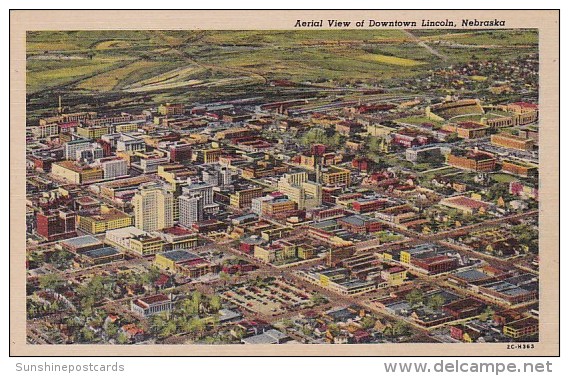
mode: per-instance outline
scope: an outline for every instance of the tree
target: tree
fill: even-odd
[[[224,282],[224,285],[226,285],[230,278],[230,276],[229,274],[222,271],[219,274],[220,279]]]
[[[95,298],[92,296],[87,296],[82,298],[81,297],[80,303],[82,310],[82,312],[90,316],[93,310],[93,307],[95,303]]]
[[[195,306],[192,299],[183,299],[178,303],[178,307],[180,311],[180,313],[184,316],[193,315],[198,313],[196,309],[195,311],[194,305]]]
[[[213,295],[210,300],[209,306],[210,306],[212,312],[217,312],[221,309],[221,305],[222,306],[220,297],[217,295]]]
[[[56,291],[59,290],[64,286],[65,282],[59,275],[55,274],[45,274],[47,275],[40,276],[39,279],[39,284],[42,289],[48,289]]]
[[[61,270],[66,269],[71,265],[71,261],[73,257],[71,253],[61,250],[53,253],[49,260],[51,264],[52,264],[57,268]]]
[[[204,340],[204,343],[209,344],[214,344],[216,341],[215,337],[210,336],[206,336]]]
[[[369,329],[375,326],[376,321],[375,317],[374,319],[371,315],[367,315],[362,319],[361,324],[364,329]]]
[[[430,309],[435,310],[439,309],[445,302],[445,300],[443,296],[439,294],[435,294],[433,295],[432,295],[428,298],[427,305]]]
[[[191,318],[182,329],[183,330],[191,334],[193,338],[201,338],[205,329],[205,325],[204,321],[198,318]]]
[[[312,295],[310,299],[315,305],[323,304],[327,302],[328,300],[322,295],[318,293],[316,293]]]
[[[112,323],[108,323],[106,327],[105,331],[109,338],[112,338],[116,336],[118,332],[118,328],[116,324]]]
[[[338,336],[340,334],[340,330],[337,324],[329,324],[328,326],[328,330],[330,334],[334,337]]]
[[[489,306],[487,306],[484,312],[479,315],[479,319],[482,321],[486,321],[491,317],[493,316],[494,312],[494,310]]]
[[[36,317],[39,311],[39,307],[36,304],[36,303],[30,300],[28,300],[27,303],[27,317],[28,319]]]
[[[191,299],[192,305],[192,312],[199,313],[202,301],[202,294],[198,291],[194,291],[192,295],[192,301]]]
[[[43,253],[37,252],[32,252],[28,257],[29,267],[30,269],[34,269],[41,266],[45,261],[45,258]]]
[[[148,277],[149,275],[150,282],[154,282],[160,277],[161,273],[160,269],[158,267],[154,266],[152,266],[149,270]]]
[[[234,335],[237,339],[241,340],[245,336],[246,332],[244,328],[240,327],[235,327],[233,330]]]
[[[128,336],[123,332],[122,332],[118,335],[117,340],[117,342],[120,344],[125,344],[129,342]]]
[[[95,334],[93,331],[88,328],[84,327],[80,332],[80,341],[83,342],[89,343],[93,342],[94,338],[95,338]]]
[[[282,325],[286,328],[289,328],[293,326],[294,325],[291,319],[285,319],[282,321]]]
[[[164,312],[159,314],[151,316],[150,323],[150,329],[153,334],[158,335],[162,332],[168,321],[166,316]]]
[[[406,322],[399,320],[397,321],[396,321],[392,328],[394,337],[395,336],[399,336],[407,334],[409,329],[408,325]]]
[[[177,325],[176,325],[175,321],[167,321],[163,328],[160,330],[159,335],[160,338],[165,338],[170,336],[176,333],[177,329]]]
[[[309,146],[315,143],[330,145],[330,141],[327,135],[325,130],[321,128],[312,128],[301,137],[300,142],[305,146]]]
[[[413,289],[410,293],[405,296],[405,298],[409,304],[413,307],[417,306],[421,304],[423,300],[423,294],[421,290],[417,289]]]

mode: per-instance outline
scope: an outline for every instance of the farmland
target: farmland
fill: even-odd
[[[40,115],[36,110],[53,105],[54,96],[61,94],[69,101],[90,102],[94,95],[100,105],[119,101],[123,106],[129,101],[133,103],[202,99],[204,94],[217,98],[233,97],[244,90],[254,88],[258,93],[271,92],[270,83],[275,80],[287,80],[299,84],[312,83],[332,88],[366,82],[375,86],[387,81],[396,85],[399,80],[425,76],[430,69],[437,69],[454,62],[459,63],[475,58],[514,58],[530,53],[537,44],[537,34],[532,31],[511,31],[505,30],[463,33],[441,30],[429,33],[414,32],[418,39],[401,30],[219,31],[106,31],[28,32],[27,37],[27,86],[29,114],[31,118]],[[436,49],[441,56],[419,44],[419,40]],[[504,39],[511,32],[514,37]]]
[[[391,56],[377,54],[375,55],[365,55],[361,56],[362,60],[371,61],[384,64],[391,65],[406,67],[420,65],[425,64],[415,60],[402,58]]]

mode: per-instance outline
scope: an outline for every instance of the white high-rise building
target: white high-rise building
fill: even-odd
[[[268,202],[274,200],[273,196],[268,195],[266,196],[255,198],[253,198],[251,202],[252,203],[251,208],[252,212],[258,215],[262,215],[262,209],[263,203]]]
[[[202,172],[202,178],[204,182],[205,183],[214,186],[218,186],[220,181],[221,176],[219,171],[215,169],[207,169]]]
[[[173,202],[174,198],[173,193],[166,190],[157,183],[147,183],[140,186],[138,191],[132,199],[132,203],[134,207],[135,221],[135,226],[140,229],[147,232],[160,230],[166,228],[173,227],[174,223],[173,218]]]
[[[64,151],[65,159],[70,160],[75,160],[77,157],[77,153],[87,149],[91,148],[91,141],[87,139],[76,139],[65,143],[64,147]]]
[[[213,186],[214,187],[231,185],[232,179],[230,168],[225,167],[216,166],[212,168],[211,167],[206,169],[202,172],[202,178],[204,182]]]
[[[116,157],[110,157],[108,158],[103,158],[99,160],[100,163],[103,170],[103,179],[111,179],[128,175],[128,167],[126,162],[124,159]]]
[[[203,198],[200,193],[193,193],[188,195],[183,195],[178,198],[180,211],[179,224],[186,227],[191,227],[195,223],[200,221],[203,219],[204,209]]]
[[[82,150],[78,150],[76,153],[76,161],[83,162],[92,163],[96,160],[104,157],[104,152],[102,148],[97,144],[92,144],[88,149]]]
[[[213,203],[213,186],[205,182],[192,182],[191,179],[188,179],[188,186],[182,188],[182,195],[191,195],[195,193],[202,195],[204,207]]]

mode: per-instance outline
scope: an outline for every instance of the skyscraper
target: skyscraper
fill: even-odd
[[[194,192],[187,195],[183,195],[178,198],[179,202],[180,212],[179,224],[186,227],[191,227],[195,223],[200,221],[203,219],[204,209],[204,201],[203,197],[201,193]]]
[[[288,173],[281,177],[278,182],[278,189],[292,200],[297,203],[299,209],[310,209],[321,205],[322,201],[322,185],[308,180],[308,174],[305,172],[294,172],[292,173]]]
[[[156,231],[173,226],[173,193],[166,190],[157,183],[149,183],[141,185],[138,191],[132,199],[132,203],[134,207],[135,221],[135,226],[144,231]]]

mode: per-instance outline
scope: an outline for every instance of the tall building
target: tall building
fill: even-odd
[[[174,223],[173,216],[173,193],[166,190],[157,183],[148,183],[140,186],[138,192],[133,196],[132,203],[134,207],[135,221],[135,226],[141,230],[150,232],[172,227]]]
[[[182,115],[184,114],[184,104],[178,103],[172,104],[174,103],[165,103],[167,104],[163,104],[158,107],[158,113],[165,116]]]
[[[219,170],[212,168],[211,169],[207,169],[203,171],[202,172],[202,178],[204,182],[213,186],[218,186],[220,185],[220,181],[221,175]]]
[[[327,185],[340,185],[349,186],[351,183],[351,175],[350,170],[334,166],[331,166],[321,173],[322,177],[322,182]]]
[[[192,183],[190,178],[188,180],[188,186],[182,188],[182,195],[178,198],[179,212],[179,223],[186,227],[190,227],[194,223],[203,220],[205,214],[215,214],[219,209],[219,204],[213,202],[213,186],[205,182]]]
[[[505,133],[501,133],[499,134],[495,134],[491,136],[491,144],[502,147],[513,149],[528,151],[532,150],[534,146],[535,142],[532,138],[525,138]]]
[[[91,141],[88,139],[77,139],[67,142],[64,146],[64,151],[65,159],[70,160],[75,160],[77,157],[77,152],[91,148]]]
[[[188,186],[182,188],[182,195],[190,195],[195,193],[201,195],[203,199],[204,207],[213,203],[213,186],[205,182],[200,182],[192,183],[191,179],[188,179]]]
[[[220,186],[225,186],[230,185],[232,181],[231,176],[231,171],[226,167],[214,166],[216,167],[210,167],[203,170],[202,174],[202,178],[204,182],[211,185],[215,187]]]
[[[188,195],[183,195],[178,198],[180,211],[179,224],[185,227],[191,227],[194,223],[199,222],[203,220],[204,208],[203,198],[201,194],[195,192]]]
[[[36,228],[37,234],[50,241],[72,237],[76,235],[75,228],[75,221],[76,213],[65,209],[56,210],[43,212],[38,212],[36,216]]]
[[[263,196],[263,188],[255,185],[249,184],[250,185],[239,186],[235,188],[235,192],[230,194],[229,198],[230,204],[232,207],[241,209],[246,208],[251,208],[253,198],[254,199]]]
[[[104,152],[101,146],[97,144],[92,144],[90,148],[82,150],[76,152],[76,160],[82,162],[89,163],[93,163],[97,159],[104,158]]]
[[[103,170],[103,177],[106,179],[111,179],[128,175],[128,167],[126,162],[124,159],[116,157],[109,157],[107,158],[103,158],[99,160],[100,163]]]
[[[52,174],[75,184],[83,184],[95,182],[103,178],[103,170],[99,167],[91,167],[88,165],[80,164],[70,161],[60,161],[52,164]]]
[[[296,202],[298,205],[298,209],[309,209],[320,206],[322,202],[322,185],[308,180],[308,174],[305,172],[286,173],[278,182],[278,190],[290,198],[290,200]]]

